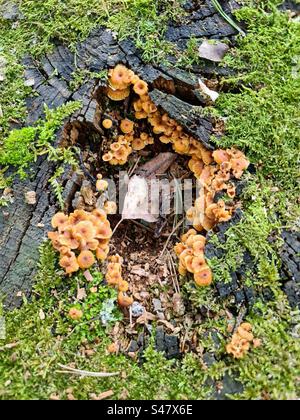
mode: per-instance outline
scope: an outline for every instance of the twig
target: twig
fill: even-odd
[[[124,220],[123,217],[118,223],[114,229],[112,234],[112,238],[113,237],[117,230]]]
[[[119,372],[114,373],[96,372],[90,372],[88,371],[71,368],[71,367],[60,364],[58,364],[59,367],[64,370],[58,371],[57,372],[57,373],[68,374],[72,374],[84,377],[91,377],[100,378],[111,377],[119,375]]]
[[[129,175],[129,178],[133,175],[141,159],[141,156],[139,156],[137,160],[133,166],[133,167],[129,172],[128,177]]]
[[[132,307],[131,305],[129,309],[130,323],[130,328],[134,327],[133,326],[133,318],[132,311]]]
[[[176,293],[180,294],[180,287],[177,274],[176,266],[171,253],[169,252],[170,265],[172,270],[173,270],[174,278],[175,278],[174,282],[174,286]]]
[[[177,230],[182,226],[185,220],[186,219],[182,219],[175,227],[169,236],[164,247],[164,248],[161,253],[159,258],[161,258],[164,254],[167,249],[168,246],[170,242],[172,237]]]

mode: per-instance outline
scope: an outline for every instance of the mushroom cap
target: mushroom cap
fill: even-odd
[[[108,87],[106,92],[108,97],[112,100],[117,102],[125,100],[130,94],[130,89],[128,88],[121,90],[115,90],[110,87]]]
[[[58,213],[53,216],[51,223],[53,228],[56,229],[62,230],[66,225],[68,221],[68,216],[61,212]]]
[[[192,244],[193,249],[193,252],[196,257],[202,257],[204,255],[205,247],[205,242],[204,245],[202,241],[197,241]]]
[[[113,158],[113,154],[111,152],[107,152],[109,153],[104,154],[102,158],[102,159],[104,162],[108,162],[112,160]]]
[[[148,84],[145,82],[141,80],[138,80],[134,85],[134,92],[140,96],[143,96],[147,94],[148,92]]]
[[[110,225],[111,224],[107,221],[101,224],[101,226],[97,227],[96,238],[99,239],[110,239],[112,235],[112,231]]]
[[[219,150],[215,150],[212,155],[215,162],[220,165],[223,163],[228,162],[230,161],[230,157],[226,151],[221,149],[217,149]]]
[[[242,338],[250,342],[252,342],[254,338],[253,334],[242,327],[242,324],[238,329],[237,331],[241,338]]]
[[[96,189],[101,192],[105,191],[107,190],[109,185],[107,181],[103,180],[98,180],[96,183]]]
[[[81,221],[83,222],[79,222],[74,228],[74,235],[76,238],[78,237],[83,239],[87,241],[90,241],[94,239],[96,235],[96,230],[93,225],[92,222],[88,221]]]
[[[193,273],[196,274],[200,273],[203,269],[203,268],[207,268],[207,265],[204,256],[200,256],[202,257],[193,257],[192,264]]]
[[[96,254],[96,258],[100,261],[105,261],[107,258],[109,250],[109,249],[108,247],[108,252],[103,249],[104,248],[99,247],[98,249],[97,247]]]
[[[184,268],[185,266],[188,272],[193,274],[194,272],[193,265],[193,261],[194,257],[191,255],[186,256],[182,261],[181,259],[181,262]],[[184,264],[183,262],[184,260]]]
[[[69,317],[74,320],[78,321],[78,320],[82,319],[83,315],[83,312],[80,310],[76,308],[71,308],[69,312]]]
[[[183,253],[182,252],[186,250],[186,245],[180,242],[181,243],[177,243],[174,248],[174,252],[175,252],[177,256],[179,256]]]
[[[133,140],[132,146],[133,150],[138,151],[143,150],[146,146],[145,140],[144,142],[141,138],[137,138]]]
[[[124,261],[122,257],[120,255],[116,254],[117,255],[114,255],[109,258],[111,262],[111,263],[118,264],[121,270],[121,265],[122,265]]]
[[[69,224],[73,226],[78,224],[80,222],[88,220],[88,214],[86,211],[82,210],[75,210],[74,212],[70,214],[69,219]]]
[[[119,89],[123,89],[127,88],[130,83],[130,76],[132,75],[127,67],[121,64],[119,64],[113,69],[109,72],[110,80],[111,85],[115,88]]]
[[[104,119],[102,123],[102,124],[105,129],[111,129],[113,125],[113,124],[112,120],[107,118],[108,119]]]
[[[129,285],[127,281],[122,280],[119,284],[118,287],[119,291],[122,292],[127,292],[129,289]]]
[[[181,239],[183,243],[187,243],[186,242],[190,236],[194,236],[197,235],[197,231],[194,229],[190,229],[186,234],[182,235]]]
[[[98,249],[99,245],[99,241],[95,239],[92,240],[87,242],[86,245],[86,249],[93,251],[96,251]]]
[[[104,210],[100,209],[96,208],[98,209],[93,210],[92,215],[94,215],[99,221],[103,222],[107,221],[107,216]]]
[[[118,302],[121,307],[128,307],[132,305],[133,303],[133,298],[128,296],[123,292],[120,292],[118,295]]]
[[[87,269],[94,265],[95,261],[95,257],[93,253],[90,251],[86,250],[81,252],[77,259],[79,267],[82,269]]]
[[[142,119],[146,119],[148,116],[148,114],[144,111],[138,111],[134,113],[136,114],[135,115],[136,119],[140,120]]]
[[[110,149],[114,152],[118,151],[121,147],[121,143],[117,142],[111,144]]]
[[[80,244],[79,240],[76,236],[74,232],[74,228],[70,227],[68,227],[59,237],[59,241],[61,245],[61,246],[65,246],[73,250],[74,250],[78,249]]]
[[[121,281],[123,280],[122,277],[121,273],[117,270],[113,270],[115,271],[109,272],[106,275],[106,279],[109,285],[111,285],[118,286]]]
[[[121,145],[121,146],[114,154],[115,159],[121,160],[126,159],[127,159],[128,155],[128,153],[127,149],[125,145]]]
[[[134,130],[134,122],[128,119],[125,119],[121,121],[120,128],[123,133],[126,134],[132,133]]]
[[[66,274],[72,274],[78,271],[79,270],[79,266],[77,262],[76,257],[74,253],[72,253],[71,256],[63,256],[60,260],[60,266],[65,269]]]
[[[194,278],[197,285],[203,287],[209,286],[212,284],[213,278],[212,272],[210,268],[207,266],[203,268],[200,271],[194,275]]]
[[[116,214],[117,212],[117,208],[118,208],[116,203],[112,201],[107,201],[104,205],[104,209],[107,214],[109,215]]]

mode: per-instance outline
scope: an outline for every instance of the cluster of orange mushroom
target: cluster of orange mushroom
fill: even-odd
[[[213,280],[213,276],[212,272],[210,268],[207,264],[204,253],[206,243],[206,239],[204,236],[197,234],[197,230],[191,229],[185,234],[181,237],[181,242],[176,244],[174,250],[176,254],[179,258],[179,274],[183,276],[187,275],[188,272],[194,275],[194,279],[196,284],[201,287],[210,286]]]
[[[96,209],[90,213],[83,210],[77,210],[69,215],[60,212],[55,215],[52,220],[52,227],[57,231],[49,232],[48,236],[51,241],[53,246],[60,254],[60,266],[65,270],[66,274],[71,275],[81,269],[89,269],[95,264],[96,260],[102,261],[106,260],[109,252],[109,244],[112,234],[110,223],[107,219],[107,215],[104,210]]]
[[[201,232],[203,230],[209,231],[219,223],[227,221],[231,219],[234,208],[233,206],[226,206],[225,201],[221,199],[216,202],[214,200],[216,193],[223,191],[232,200],[236,195],[236,188],[231,179],[240,179],[244,172],[248,167],[250,163],[242,152],[233,148],[225,150],[217,150],[213,152],[207,152],[211,157],[211,161],[208,165],[205,161],[194,156],[189,163],[189,167],[199,181],[201,187],[199,196],[196,200],[194,205],[187,213],[187,218],[193,225],[196,230]]]
[[[140,96],[141,103],[148,105],[143,107],[149,111],[156,112],[157,110],[148,95],[148,84],[142,80],[132,71],[123,65],[119,64],[115,68],[110,70],[108,75],[109,85],[106,92],[108,97],[114,101],[121,101],[125,99],[130,95],[132,86],[135,93]],[[103,156],[103,160],[110,163],[112,165],[124,165],[127,161],[129,156],[134,150],[137,151],[143,150],[148,145],[154,143],[154,138],[144,132],[137,136],[135,134],[135,123],[129,119],[125,119],[120,122],[120,130],[122,134],[118,136],[117,141],[110,145],[110,150]],[[110,129],[113,125],[112,119],[106,118],[102,122],[103,128]],[[141,105],[135,114],[137,119],[143,118],[145,114]]]
[[[127,307],[131,306],[133,302],[133,298],[128,295],[129,286],[128,282],[123,279],[122,274],[122,268],[123,260],[118,254],[109,258],[110,261],[108,265],[107,270],[106,279],[108,284],[118,289],[118,302],[121,307]]]
[[[129,97],[131,91],[130,89],[132,85],[135,93],[140,96],[146,95],[148,92],[148,84],[139,78],[133,71],[128,69],[125,65],[119,64],[115,68],[110,70],[108,75],[109,85],[106,92],[109,98],[114,101],[122,101]]]
[[[233,334],[231,342],[226,346],[226,350],[228,354],[231,354],[234,358],[238,359],[242,359],[247,353],[250,349],[252,343],[254,348],[261,347],[261,340],[255,339],[252,330],[252,325],[249,323],[242,323],[237,330],[237,332]]]

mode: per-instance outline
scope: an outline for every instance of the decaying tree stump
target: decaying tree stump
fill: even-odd
[[[204,104],[202,96],[198,89],[198,78],[227,74],[231,70],[217,67],[207,62],[203,62],[203,66],[196,66],[189,73],[174,66],[174,58],[170,57],[169,65],[150,65],[144,63],[132,40],[118,42],[113,33],[105,28],[99,28],[92,33],[86,41],[79,44],[75,55],[65,46],[57,44],[53,52],[47,55],[38,62],[30,57],[25,58],[25,77],[33,87],[35,94],[27,100],[28,117],[26,124],[31,125],[44,116],[44,103],[50,108],[55,108],[73,100],[82,100],[82,108],[72,116],[68,122],[77,122],[99,134],[94,120],[97,104],[97,98],[101,93],[101,82],[97,80],[87,80],[74,93],[70,86],[74,73],[79,70],[97,72],[113,67],[119,63],[125,64],[151,85],[152,91],[151,95],[154,102],[160,106],[182,125],[191,134],[207,147],[212,149],[210,138],[214,132],[213,121],[208,117],[202,115],[201,111]],[[14,202],[6,211],[0,211],[0,294],[6,296],[6,307],[11,308],[21,305],[23,293],[29,296],[37,266],[38,258],[38,249],[50,227],[50,221],[56,209],[54,198],[50,192],[48,183],[55,170],[54,165],[48,162],[45,158],[41,158],[32,168],[30,179],[24,182],[16,180],[13,186]],[[181,25],[170,24],[166,34],[166,39],[174,44],[179,50],[185,48],[187,42],[190,37],[211,39],[218,38],[232,40],[236,32],[216,11],[209,0],[204,1],[188,1],[185,7],[188,14]],[[71,202],[74,194],[80,185],[80,179],[67,168],[64,178],[66,203]],[[28,191],[35,191],[37,200],[35,205],[27,205],[23,194]],[[223,2],[226,9],[230,13],[230,5],[236,7],[235,1]],[[57,135],[57,144],[61,137],[61,130]]]

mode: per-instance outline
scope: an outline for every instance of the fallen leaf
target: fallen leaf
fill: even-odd
[[[90,272],[89,270],[86,270],[83,274],[85,278],[88,282],[92,282],[93,281],[93,277]]]
[[[219,95],[220,94],[208,88],[203,81],[199,78],[199,85],[201,92],[208,97],[214,102],[218,99]]]
[[[44,311],[41,309],[40,308],[39,315],[40,320],[43,320],[41,321],[45,320],[46,317]]]
[[[98,396],[95,394],[91,394],[91,399],[95,401],[100,401],[113,396],[114,394],[115,393],[111,390],[104,392],[98,395]]]
[[[154,314],[148,313],[150,312],[145,311],[143,315],[139,317],[136,321],[136,323],[141,324],[147,324],[149,320],[150,321],[154,321],[158,319],[157,318]]]
[[[228,45],[224,43],[216,41],[214,42],[206,40],[205,39],[199,48],[199,54],[200,58],[202,58],[215,62],[221,62],[228,51],[230,49]]]
[[[80,300],[84,300],[87,296],[85,288],[78,288],[77,295],[77,300],[82,301]]]
[[[127,193],[125,197],[124,206],[122,214],[122,220],[135,220],[139,219],[144,220],[150,223],[156,222],[158,218],[158,214],[154,215],[149,212],[149,186],[146,178],[140,176],[134,175],[130,180],[128,184],[128,189]],[[157,207],[159,210],[159,196],[158,194]]]

